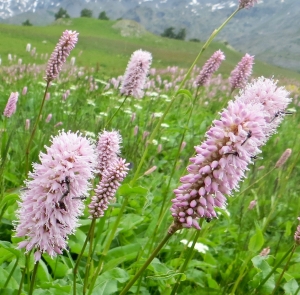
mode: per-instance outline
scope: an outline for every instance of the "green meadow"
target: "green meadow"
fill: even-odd
[[[227,207],[215,208],[218,218],[200,218],[201,230],[183,228],[168,236],[173,219],[170,208],[182,176],[187,174],[186,168],[191,157],[195,156],[195,147],[203,142],[213,121],[220,119],[220,113],[234,97],[239,95],[238,89],[231,93],[227,77],[244,55],[221,43],[212,42],[196,63],[197,67],[184,77],[205,43],[174,40],[160,37],[145,31],[139,36],[122,36],[119,29],[114,28],[117,22],[83,18],[58,21],[47,27],[30,27],[0,24],[0,109],[1,113],[0,128],[0,295],[57,294],[62,295],[131,294],[210,295],[279,294],[300,295],[300,250],[294,236],[299,224],[300,208],[300,158],[299,140],[300,120],[298,115],[300,74],[255,60],[252,78],[263,76],[275,79],[290,92],[291,102],[286,110],[278,111],[270,123],[282,116],[284,119],[277,130],[264,145],[260,146],[261,152],[252,159],[238,188],[227,195]],[[40,163],[40,153],[46,153],[53,136],[57,136],[61,130],[76,132],[96,143],[100,132],[117,130],[122,138],[120,156],[129,163],[129,172],[102,218],[91,220],[88,208],[93,192],[101,177],[97,176],[91,180],[91,188],[75,232],[67,238],[68,248],[54,258],[44,252],[38,263],[34,263],[34,249],[26,251],[17,247],[25,238],[15,236],[14,227],[18,219],[17,211],[21,196],[26,194],[26,188],[27,170],[33,171],[32,163]],[[124,73],[131,54],[140,48],[152,54],[153,60],[142,98],[125,97],[120,94],[121,77]],[[48,88],[44,79],[47,60],[65,29],[79,32],[78,40],[59,76]],[[202,66],[213,53],[220,48],[227,58],[212,78],[210,84],[197,89],[193,84]],[[16,112],[9,118],[2,115],[11,92],[19,92]],[[275,165],[286,149],[291,149],[291,154],[284,164]],[[132,21],[130,33],[139,31],[139,26]],[[252,134],[248,133],[242,145],[250,144]],[[239,160],[240,154],[226,153],[233,159]],[[48,93],[41,112],[38,116],[45,93]],[[26,45],[31,43],[31,51],[26,51]],[[26,154],[28,143],[32,138],[32,143]],[[134,279],[132,286],[126,285]],[[73,56],[75,63],[70,63]]]
[[[72,54],[77,60],[77,65],[82,66],[99,67],[99,72],[104,78],[109,78],[113,75],[122,75],[126,66],[129,58],[133,51],[140,49],[146,50],[152,53],[153,57],[153,66],[156,68],[164,68],[168,66],[178,66],[182,68],[188,68],[203,46],[203,42],[192,42],[163,38],[143,30],[140,36],[134,36],[136,32],[140,31],[139,25],[133,21],[130,21],[128,32],[129,36],[123,37],[120,32],[120,29],[113,28],[117,23],[117,21],[105,21],[88,18],[78,18],[66,20],[58,21],[49,26],[43,27],[36,27],[16,26],[0,24],[1,51],[2,65],[7,65],[7,55],[11,54],[23,59],[24,63],[32,63],[33,61],[30,55],[24,50],[29,42],[39,55],[35,61],[38,65],[46,61],[39,58],[41,53],[50,53],[53,49],[57,41],[57,37],[66,29],[71,30],[75,30],[80,33],[78,43]],[[215,42],[204,53],[199,65],[200,67],[211,56],[213,52],[219,49],[225,53],[226,59],[219,71],[227,77],[231,71],[243,55],[221,43]],[[300,74],[289,70],[267,64],[256,60],[254,68],[254,76],[259,76],[263,75],[267,77],[275,76],[279,79],[281,77],[298,80],[300,79]],[[79,52],[83,53],[78,57]]]

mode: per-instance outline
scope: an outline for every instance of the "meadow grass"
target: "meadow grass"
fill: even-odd
[[[226,59],[219,72],[227,75],[215,75],[209,86],[201,88],[198,99],[193,103],[195,88],[191,85],[200,68],[192,72],[191,78],[184,86],[186,90],[176,97],[153,140],[149,142],[149,138],[163,113],[168,107],[185,71],[200,50],[201,44],[164,39],[150,34],[140,38],[120,38],[119,33],[110,27],[114,23],[88,19],[72,19],[68,29],[80,31],[78,44],[71,55],[76,57],[76,63],[73,67],[68,62],[64,70],[49,89],[50,99],[46,101],[30,153],[30,162],[39,162],[38,154],[45,151],[51,137],[58,134],[59,129],[78,131],[95,140],[103,128],[119,130],[123,138],[122,155],[130,164],[130,171],[118,192],[115,203],[111,204],[104,217],[96,221],[91,257],[88,243],[78,267],[76,284],[77,294],[119,294],[128,280],[134,276],[166,233],[172,219],[169,209],[174,195],[172,191],[177,187],[196,145],[203,141],[206,132],[214,119],[232,97],[226,77],[240,58],[239,54],[226,48],[223,44],[214,43],[201,59],[200,67],[213,51],[220,49],[225,51]],[[227,209],[218,209],[219,218],[208,222],[203,219],[201,232],[193,229],[179,231],[173,235],[130,291],[135,294],[172,294],[173,288],[179,278],[180,284],[177,294],[300,294],[299,248],[289,257],[300,209],[298,193],[300,188],[298,134],[300,121],[296,111],[285,118],[278,131],[262,149],[261,157],[255,160],[239,190],[229,197]],[[0,128],[1,150],[0,254],[0,294],[28,294],[34,266],[32,253],[26,255],[15,247],[22,239],[14,237],[13,223],[16,219],[17,201],[26,176],[25,165],[25,150],[32,128],[25,130],[25,120],[29,119],[33,123],[39,108],[45,85],[43,80],[44,68],[27,66],[34,63],[43,64],[46,60],[34,59],[25,49],[27,42],[37,48],[37,52],[50,53],[65,26],[58,24],[49,27],[29,28],[3,25],[0,35],[5,41],[1,52],[14,54],[23,59],[23,65],[17,65],[17,60],[0,68],[2,82],[0,88],[0,110],[4,109],[9,93],[14,90],[21,93],[24,86],[28,87],[27,93],[19,97],[16,113],[10,118],[2,117]],[[90,229],[91,222],[86,208],[78,229],[68,240],[69,250],[53,259],[45,253],[37,266],[35,294],[73,294],[73,269]],[[147,79],[155,84],[146,89],[145,97],[139,100],[129,97],[117,115],[107,127],[107,122],[124,99],[119,92],[119,83],[115,88],[111,78],[124,72],[130,54],[141,47],[153,53],[155,71]],[[285,83],[289,85],[293,100],[289,108],[297,111],[299,91],[294,81],[287,80],[298,76],[291,72],[256,62],[254,69],[255,74],[285,76]],[[275,169],[276,162],[287,148],[292,148],[292,154],[285,165]],[[130,184],[147,146],[148,152],[138,177],[133,186]],[[85,280],[91,282],[100,262],[103,263],[93,289],[85,288]],[[260,256],[261,251],[270,246],[270,255]],[[143,174],[154,165],[158,168],[149,175]],[[253,209],[247,208],[252,200],[258,201]],[[66,90],[70,90],[70,95],[65,99],[61,99]],[[187,143],[178,156],[181,141]],[[49,123],[44,122],[50,112],[52,117]],[[185,261],[189,262],[184,271],[180,270]],[[192,109],[193,115],[189,121],[187,116]],[[24,274],[23,290],[19,285]],[[88,277],[85,272],[87,262],[89,266]],[[186,244],[194,241],[194,248]],[[82,49],[82,55],[77,57]]]

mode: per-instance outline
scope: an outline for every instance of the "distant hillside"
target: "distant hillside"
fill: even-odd
[[[161,34],[165,28],[172,26],[176,29],[185,28],[187,33],[187,39],[194,38],[205,40],[214,29],[219,26],[236,7],[238,0],[113,0],[50,0],[36,1],[20,0],[16,1],[7,0],[0,7],[0,22],[15,24],[20,24],[27,19],[35,25],[47,25],[54,21],[54,15],[61,6],[67,10],[71,17],[79,17],[83,8],[92,9],[94,18],[98,17],[100,11],[105,11],[110,18],[114,20],[121,18],[134,20],[138,22],[148,30],[156,34]],[[298,20],[300,13],[299,0],[263,0],[250,9],[240,12],[238,16],[232,20],[219,36],[218,40],[229,42],[238,51],[251,54],[264,61],[300,72],[299,46],[300,40],[298,36],[300,28]]]
[[[178,66],[186,69],[190,66],[202,47],[203,43],[183,41],[165,38],[155,35],[147,31],[139,24],[133,21],[128,20],[112,21],[103,21],[95,19],[75,18],[76,19],[61,20],[57,21],[51,25],[40,27],[31,27],[0,24],[0,39],[1,41],[0,52],[3,67],[9,65],[8,53],[17,61],[20,57],[24,63],[33,63],[41,64],[46,63],[47,59],[46,54],[49,56],[62,33],[66,29],[79,31],[79,41],[75,48],[71,55],[75,57],[77,66],[95,66],[104,78],[108,78],[114,75],[118,75],[123,74],[130,56],[134,51],[141,48],[150,51],[153,55],[153,67],[160,68],[164,68],[168,66]],[[219,49],[225,52],[226,58],[220,69],[221,73],[227,77],[243,55],[222,43],[212,43],[208,50],[204,52],[203,57],[198,65],[201,66],[211,55],[215,51]],[[296,79],[300,81],[300,74],[281,68],[269,65],[256,59],[254,69],[254,75],[258,76],[263,75],[269,77],[273,75],[277,78],[283,77]],[[31,43],[31,49],[36,48],[35,54],[25,51],[27,43]]]

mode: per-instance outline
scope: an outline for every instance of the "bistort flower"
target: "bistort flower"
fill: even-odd
[[[234,89],[246,87],[245,86],[249,77],[251,76],[252,72],[252,68],[254,61],[254,56],[250,56],[249,54],[246,54],[237,65],[231,73],[230,76],[229,81],[231,85],[231,91],[235,90]]]
[[[239,0],[239,9],[248,8],[249,8],[253,6],[257,3],[257,0]]]
[[[217,71],[220,66],[222,61],[225,60],[225,56],[223,52],[220,50],[218,50],[209,58],[202,68],[198,76],[196,77],[195,84],[197,87],[205,85],[207,85],[211,78],[214,72]]]
[[[63,65],[66,61],[66,59],[70,54],[71,51],[75,46],[78,40],[78,34],[76,31],[72,31],[66,30],[64,32],[51,55],[47,65],[45,81],[49,82],[53,80],[57,77],[61,70]]]
[[[245,171],[248,170],[248,166],[260,151],[260,147],[265,143],[273,132],[275,127],[270,119],[270,114],[276,114],[280,108],[283,113],[290,99],[288,97],[288,92],[281,88],[277,88],[273,81],[262,77],[246,87],[245,91],[241,91],[240,97],[236,97],[236,101],[230,101],[227,108],[221,114],[221,119],[213,121],[213,125],[206,134],[206,140],[199,146],[195,146],[196,156],[189,159],[191,163],[187,168],[189,174],[180,178],[180,182],[183,184],[174,190],[176,197],[172,200],[173,204],[171,210],[175,223],[175,227],[193,227],[200,230],[198,220],[201,218],[211,219],[217,217],[214,207],[224,208],[226,204],[226,195],[230,195],[235,190],[239,189],[239,183],[245,176]]]
[[[118,159],[118,155],[120,152],[120,146],[122,139],[118,131],[112,131],[110,132],[105,130],[101,133],[99,133],[99,137],[97,147],[98,160],[98,164],[97,168],[100,174],[101,174],[111,165]]]
[[[120,93],[126,96],[131,95],[136,98],[142,98],[144,94],[143,88],[152,62],[152,56],[149,52],[141,50],[137,50],[132,54],[129,62],[126,69],[121,87]]]
[[[8,100],[5,108],[3,114],[6,117],[11,117],[16,111],[16,107],[18,99],[19,94],[17,93],[19,92],[12,92]]]
[[[123,158],[118,158],[118,160],[113,162],[103,173],[100,183],[97,186],[95,190],[95,195],[92,197],[91,202],[88,206],[90,214],[92,218],[98,218],[102,217],[107,209],[109,204],[114,197],[117,190],[126,176],[128,172],[128,167],[129,163],[127,163]]]
[[[33,172],[29,173],[29,178],[26,182],[27,189],[21,194],[21,201],[17,212],[18,220],[16,223],[16,237],[25,237],[24,241],[19,243],[19,248],[25,248],[27,252],[33,249],[35,250],[35,260],[38,261],[41,257],[41,253],[47,253],[52,257],[62,253],[67,246],[68,235],[74,233],[77,223],[78,218],[82,213],[83,207],[82,198],[86,197],[90,186],[89,181],[93,176],[96,160],[96,156],[93,144],[86,138],[77,133],[67,132],[62,131],[57,136],[52,138],[52,145],[46,148],[46,153],[40,153],[40,164],[36,163],[33,166]]]

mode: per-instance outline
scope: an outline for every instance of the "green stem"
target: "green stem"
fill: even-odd
[[[10,272],[4,285],[3,288],[4,289],[6,288],[15,270],[18,264],[19,259],[17,256],[16,261],[11,271]]]
[[[96,219],[94,218],[90,227],[89,241],[90,241],[88,257],[87,258],[86,268],[84,281],[83,294],[87,293],[86,292],[88,281],[90,268],[92,255],[93,251],[93,244],[94,232],[96,223]]]
[[[284,268],[281,273],[279,278],[278,279],[276,283],[276,285],[271,295],[277,294],[276,293],[277,289],[278,289],[282,278],[284,274],[288,267],[290,261],[295,251],[297,245],[295,244],[291,252],[291,254],[287,262],[286,263]]]
[[[47,82],[45,90],[44,95],[39,111],[38,115],[36,119],[31,133],[30,138],[27,145],[25,155],[25,173],[26,177],[27,177],[29,169],[29,158],[30,148],[36,131],[39,120],[40,122],[40,117],[42,112],[46,97],[47,92],[50,82]]]
[[[129,96],[126,96],[123,101],[119,107],[112,116],[107,122],[105,125],[104,129],[106,129],[109,125],[112,120],[116,115],[119,111],[126,101],[128,97]]]
[[[256,292],[258,290],[263,286],[276,270],[279,266],[289,254],[293,250],[295,246],[293,245],[285,254],[272,269],[270,272],[263,280],[254,291]]]
[[[96,280],[98,276],[102,270],[104,262],[104,260],[110,248],[112,242],[115,236],[116,230],[117,232],[118,226],[119,224],[124,211],[129,201],[127,196],[125,199],[123,203],[119,213],[111,231],[107,241],[101,255],[96,271],[95,271],[90,284],[89,287],[89,295],[91,294],[95,284]]]
[[[229,293],[231,294],[235,294],[235,292],[237,289],[239,285],[239,284],[244,276],[244,272],[249,262],[252,258],[252,256],[250,255],[248,255],[241,268],[239,271],[239,275],[235,282],[235,283],[231,292]]]
[[[38,268],[39,262],[40,261],[37,261],[34,266],[34,267],[30,283],[30,289],[28,293],[28,295],[32,295],[34,289],[36,276]]]
[[[170,238],[176,231],[171,231],[169,230],[167,234],[157,247],[153,252],[149,258],[148,258],[144,264],[140,269],[135,275],[124,288],[119,295],[125,295],[137,280],[142,274],[143,272],[149,265],[156,256],[158,253]]]
[[[190,247],[184,262],[179,271],[179,273],[183,273],[185,270],[192,256],[195,245],[200,235],[201,231],[199,229],[196,233],[195,237],[194,237],[192,246]],[[180,284],[181,280],[181,276],[179,276],[174,286],[170,295],[175,295]]]
[[[80,253],[76,261],[76,263],[73,270],[73,277],[74,275],[73,282],[73,295],[76,295],[76,277],[80,261],[83,255],[85,249],[87,245],[89,238],[90,235],[93,227],[94,227],[94,224],[96,221],[95,217],[92,221],[91,225],[89,229],[89,231],[86,238]]]

